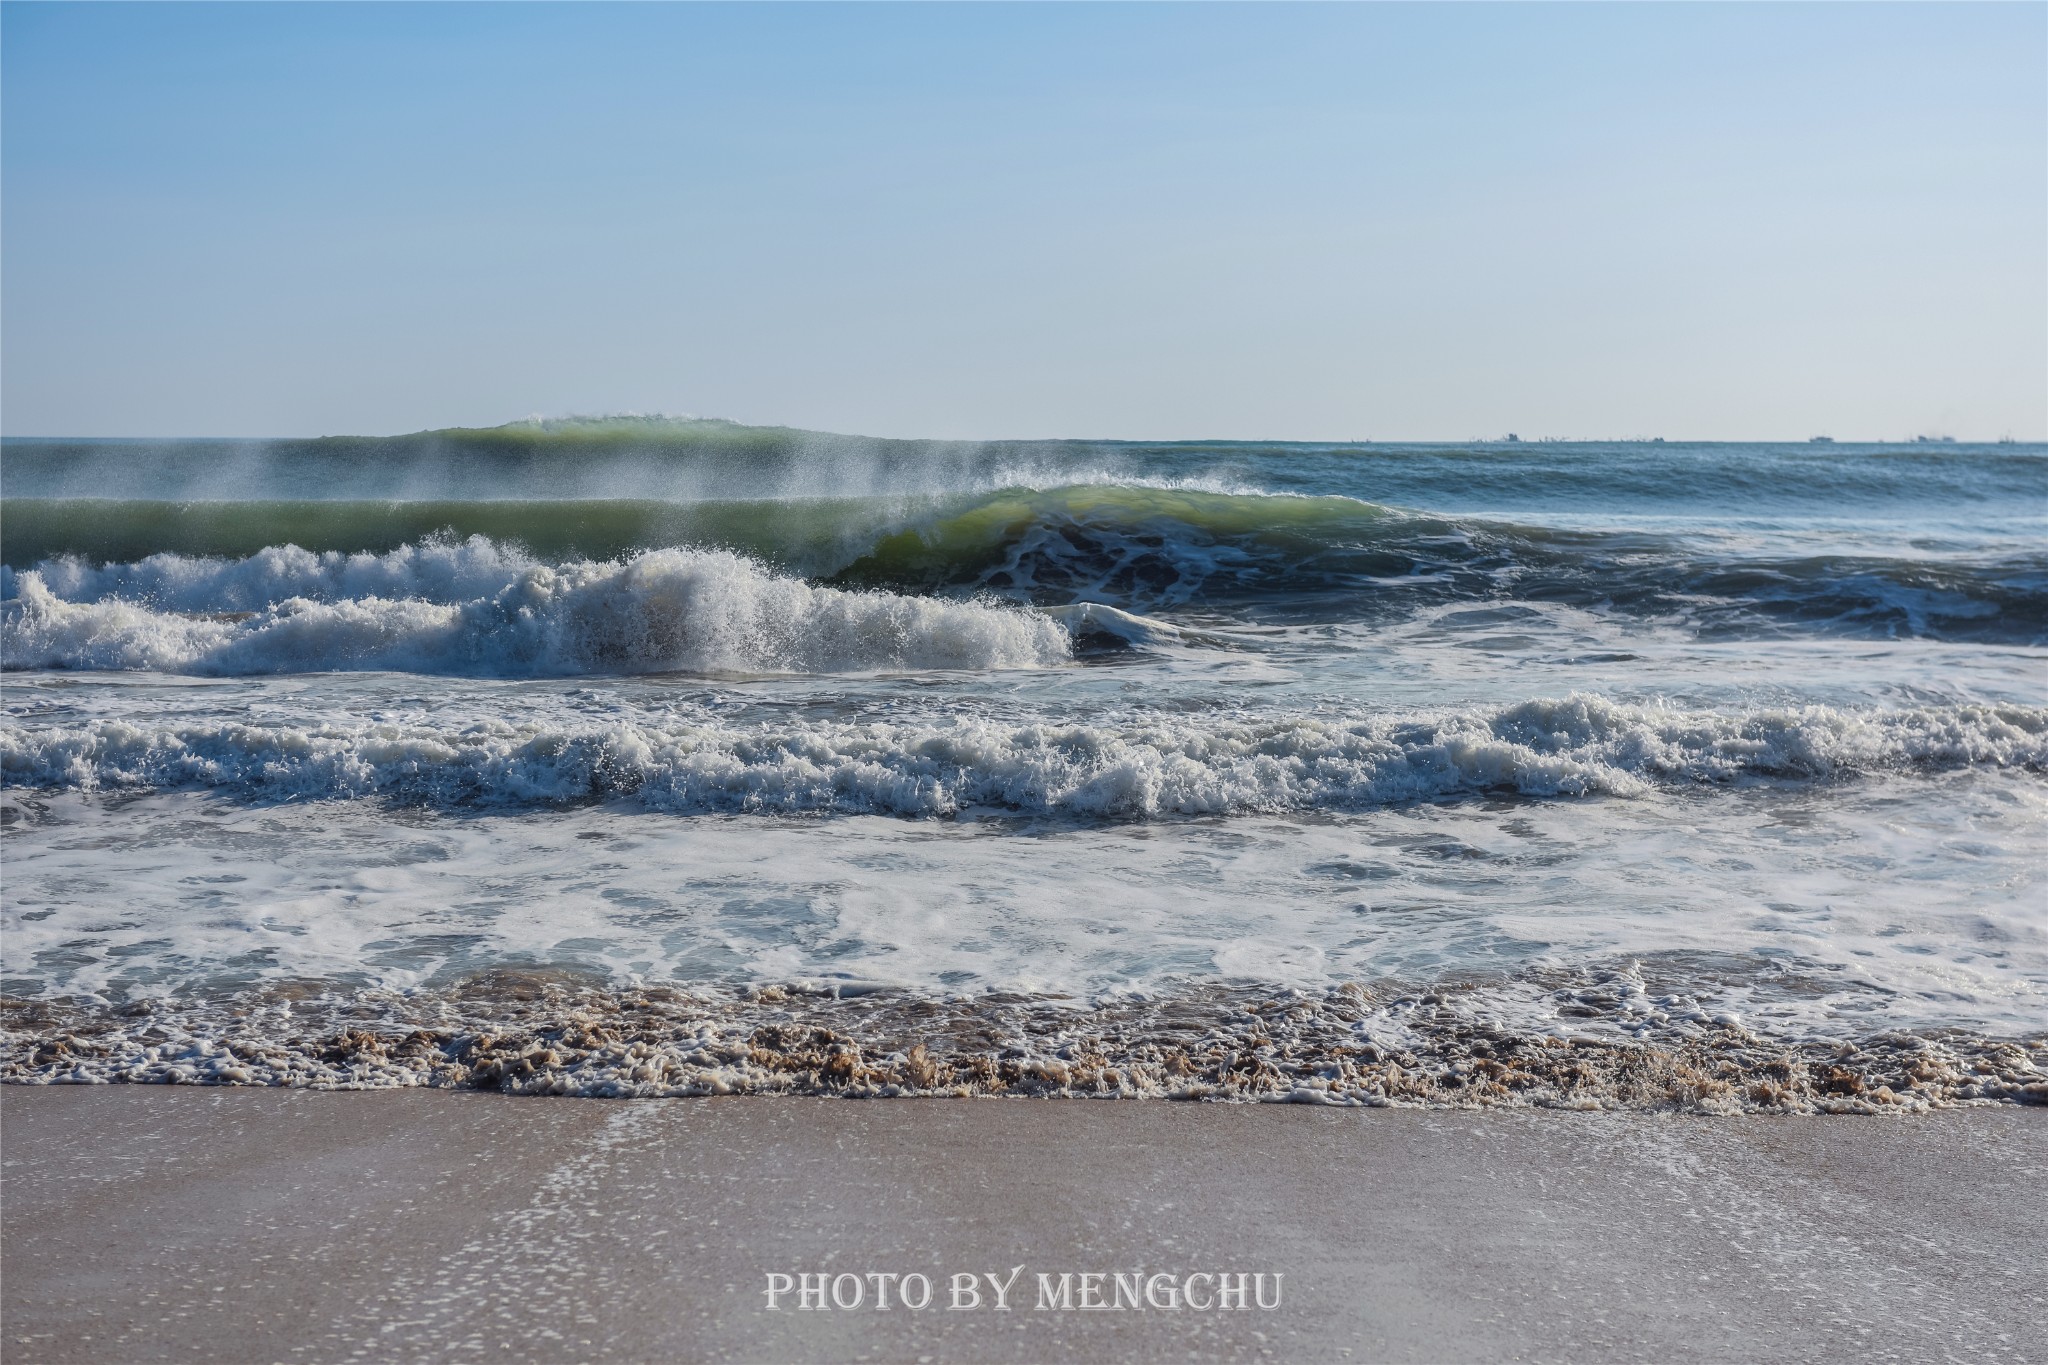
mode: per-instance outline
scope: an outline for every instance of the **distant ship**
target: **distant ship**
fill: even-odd
[[[1939,436],[1920,435],[1913,438],[1912,444],[1955,444],[1955,437],[1943,435]]]
[[[1831,444],[1835,443],[1835,438],[1824,435],[1820,435],[1808,439],[1810,444]]]

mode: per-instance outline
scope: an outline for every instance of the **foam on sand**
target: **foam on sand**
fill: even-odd
[[[1628,969],[1415,991],[1347,984],[1323,991],[1263,991],[1217,986],[1091,1002],[1021,996],[944,999],[899,990],[856,994],[789,987],[600,990],[502,973],[451,992],[318,998],[278,991],[220,1003],[142,1002],[117,1010],[52,1002],[14,1002],[0,1016],[0,1081],[30,1084],[129,1082],[360,1089],[427,1087],[618,1098],[746,1094],[1114,1097],[1452,1108],[1674,1109],[1713,1113],[1904,1113],[1971,1103],[2048,1104],[2048,1036],[1997,1038],[1951,1030],[1822,1041],[1760,1035],[1681,996],[1650,1002],[1640,977]],[[1568,1001],[1574,1028],[1517,1031],[1488,1017],[1500,994]],[[1600,1019],[1638,1019],[1648,1010],[1662,1023],[1624,1035]]]

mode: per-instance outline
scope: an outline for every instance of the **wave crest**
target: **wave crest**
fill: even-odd
[[[821,673],[1046,666],[1069,658],[1071,639],[1058,623],[1036,613],[990,604],[814,586],[727,551],[667,549],[616,562],[538,563],[477,538],[465,543],[411,546],[383,555],[320,554],[283,546],[239,562],[166,556],[101,570],[70,562],[14,575],[0,636],[0,665],[10,668],[133,669],[221,676],[317,670],[386,670],[507,676],[669,671]]]
[[[0,729],[0,776],[10,785],[77,789],[199,787],[260,799],[386,797],[444,806],[549,804],[625,797],[668,812],[836,812],[942,817],[975,810],[1117,819],[1336,809],[1493,794],[1535,797],[1636,796],[1663,789],[1754,780],[1817,781],[1870,772],[1965,766],[2048,770],[2048,707],[1965,706],[1863,711],[1820,706],[1733,714],[1671,711],[1575,696],[1492,709],[1334,719],[1295,714],[1256,722],[1135,717],[1126,724],[857,724],[820,721],[730,726],[705,713],[688,720],[558,726],[490,721],[455,730],[410,725],[213,723],[153,726],[104,719],[79,727]]]

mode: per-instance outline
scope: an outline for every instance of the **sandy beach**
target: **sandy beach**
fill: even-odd
[[[1662,1116],[1039,1101],[840,1101],[803,1099],[592,1102],[410,1091],[347,1094],[244,1089],[7,1086],[0,1096],[5,1149],[5,1354],[10,1361],[783,1360],[1305,1359],[1363,1361],[2034,1360],[2048,1300],[2048,1116],[2035,1109],[1985,1107],[1904,1118],[1703,1119]],[[1105,1273],[1141,1271],[1186,1279],[1191,1297],[1213,1303],[1213,1274],[1261,1274],[1277,1309],[1041,1310],[1038,1277]],[[798,1311],[795,1293],[767,1308],[771,1275],[818,1275],[859,1308]],[[935,1288],[926,1310],[874,1306],[877,1274],[899,1288],[921,1273]],[[953,1275],[973,1275],[979,1307],[950,1308]],[[1008,1281],[1005,1312],[981,1275]]]

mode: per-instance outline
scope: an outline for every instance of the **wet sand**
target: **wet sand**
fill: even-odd
[[[2022,1361],[2048,1359],[2048,1110],[1997,1107],[1902,1118],[1699,1119],[1660,1115],[1366,1110],[1088,1101],[564,1100],[439,1092],[0,1086],[0,1268],[5,1360],[13,1362],[418,1360],[1001,1361],[1076,1359]],[[1036,1274],[1139,1270],[1284,1274],[1282,1305],[1273,1311],[1037,1311]],[[763,1292],[773,1273],[925,1273],[936,1285],[929,1310],[796,1311],[793,1293],[772,1313]],[[947,1311],[949,1275],[1021,1267],[1007,1311]]]

